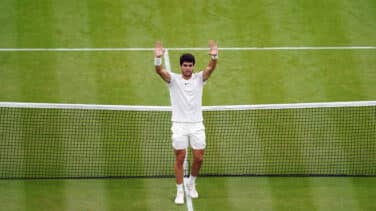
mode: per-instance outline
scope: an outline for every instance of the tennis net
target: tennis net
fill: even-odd
[[[170,107],[152,106],[122,106],[62,104],[24,103],[14,103],[2,102],[0,106],[0,179],[19,178],[90,178],[143,177],[174,177],[173,167],[174,156],[171,144],[171,111]],[[204,107],[204,121],[206,129],[207,145],[204,163],[200,173],[207,176],[263,176],[267,175],[290,176],[376,176],[376,101],[361,102],[314,103],[298,104],[256,105],[234,106],[214,106]]]

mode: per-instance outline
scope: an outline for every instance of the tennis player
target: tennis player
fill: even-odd
[[[191,198],[198,198],[198,193],[195,186],[195,181],[199,173],[203,160],[206,143],[205,136],[205,128],[203,123],[202,106],[202,102],[203,86],[215,69],[218,57],[218,49],[217,44],[211,40],[209,42],[210,52],[209,50],[210,60],[206,68],[202,71],[194,73],[195,61],[195,57],[189,53],[181,55],[180,60],[180,65],[181,75],[165,70],[162,65],[162,58],[164,51],[161,42],[157,42],[155,46],[155,54],[154,63],[156,71],[164,81],[168,83],[171,104],[172,106],[172,146],[174,150],[176,158],[175,163],[175,172],[177,191],[175,202],[177,204],[184,204],[184,195],[183,182],[184,172],[183,165],[188,145],[192,148],[193,156],[193,162],[188,183],[186,184],[187,192]]]

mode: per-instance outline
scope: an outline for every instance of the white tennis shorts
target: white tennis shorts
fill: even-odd
[[[172,145],[175,150],[187,149],[189,143],[192,149],[198,149],[196,150],[205,149],[206,143],[205,128],[203,123],[202,122],[194,123],[186,123],[174,122],[173,121],[171,130],[172,132]]]

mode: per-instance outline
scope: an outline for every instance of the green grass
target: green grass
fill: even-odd
[[[154,1],[118,0],[110,1],[88,0],[79,1],[39,0],[32,2],[21,0],[2,0],[0,7],[0,48],[66,48],[153,47],[155,40],[162,40],[166,47],[205,47],[209,39],[217,40],[220,47],[334,46],[376,46],[376,2],[372,0],[292,1],[260,0],[254,1],[236,0],[231,2],[222,0],[174,2],[163,0]],[[376,100],[376,50],[342,50],[292,51],[222,51],[217,69],[205,87],[203,101],[205,105],[288,103]],[[0,52],[0,101],[70,103],[138,105],[170,105],[167,87],[154,72],[152,52]],[[375,186],[374,178],[200,178],[200,186],[203,197],[193,202],[196,210],[265,210],[374,210]],[[131,179],[127,180],[54,180],[0,181],[0,202],[5,210],[122,210],[178,210],[172,202],[175,189],[172,179],[158,180]],[[204,68],[209,59],[205,51],[196,51],[197,62],[196,70]],[[60,158],[59,152],[67,148],[74,150],[76,145],[47,148],[51,158]],[[181,52],[169,51],[173,70],[178,73],[178,58]],[[98,138],[106,137],[106,121],[99,121],[101,129],[91,133]],[[119,150],[116,146],[99,143],[94,143],[102,152]],[[345,139],[360,140],[356,132],[347,131],[338,135]],[[33,160],[24,159],[19,165],[38,169]],[[33,158],[32,154],[23,154],[22,148],[5,151]],[[24,119],[8,127],[15,128],[22,127],[29,117],[24,115]],[[303,168],[309,154],[297,152],[297,157],[302,158]],[[141,136],[143,128],[132,128],[133,136]],[[363,152],[371,157],[374,153],[374,145]],[[54,166],[47,153],[43,163]],[[260,137],[257,147],[265,147],[264,137]],[[285,132],[286,125],[273,125],[278,130]],[[257,153],[253,156],[267,158],[272,155]],[[338,124],[333,131],[341,131],[342,124]],[[145,160],[137,159],[132,164],[141,164]],[[293,150],[287,152],[289,158],[295,155]],[[114,171],[104,166],[99,171]],[[344,144],[341,150],[351,154]],[[362,156],[356,166],[362,168]],[[52,127],[60,122],[50,122],[48,127]],[[104,165],[112,159],[103,157]],[[316,152],[334,153],[329,149]],[[266,128],[259,128],[257,132],[261,134]],[[71,158],[80,157],[77,151]],[[81,160],[85,164],[90,155]],[[299,150],[299,145],[289,148]],[[302,136],[291,131],[297,138]],[[32,129],[39,130],[42,126],[37,126]],[[62,173],[56,168],[54,174]],[[213,135],[212,140],[221,138]],[[138,148],[138,142],[131,146]],[[70,116],[68,122],[76,117]],[[24,145],[29,144],[26,137]],[[356,118],[354,122],[363,122]],[[16,144],[9,141],[9,146]],[[42,139],[34,143],[42,143]]]
[[[178,2],[174,3],[161,1],[146,2],[132,1],[113,1],[109,2],[95,1],[56,1],[40,0],[31,5],[21,1],[2,1],[0,20],[3,25],[0,30],[0,47],[22,48],[79,47],[152,47],[156,40],[162,40],[166,47],[204,47],[209,39],[217,39],[221,47],[268,46],[331,46],[376,45],[376,4],[372,1],[319,1],[314,3],[297,1],[282,2],[274,1],[235,1],[230,5],[225,1],[201,1],[185,3]],[[218,68],[205,89],[204,105],[332,101],[371,100],[376,99],[376,78],[374,68],[376,64],[376,50],[347,50],[343,51],[305,51],[221,52]],[[154,72],[152,64],[153,52],[44,52],[22,53],[0,52],[1,101],[55,102],[74,103],[169,105],[167,88]],[[204,68],[208,59],[205,52],[195,52],[198,58],[197,70]],[[174,71],[179,71],[177,64],[178,57],[181,52],[170,52]],[[193,10],[187,10],[184,4],[194,4]]]
[[[230,51],[222,52],[218,68],[206,85],[204,92],[204,105],[250,104],[312,102],[333,101],[374,100],[376,96],[376,74],[373,69],[376,65],[376,50],[371,50],[349,51],[318,51],[238,52]],[[36,52],[10,53],[0,52],[2,79],[0,97],[2,101],[48,102],[75,103],[140,105],[169,105],[168,91],[166,85],[154,72],[152,65],[152,52],[87,52],[83,53],[57,52]],[[198,61],[197,70],[203,69],[207,63],[207,57],[204,52],[197,52]],[[170,52],[174,72],[179,72],[177,61],[180,52]]]
[[[253,210],[375,210],[376,206],[372,201],[376,196],[375,178],[325,178],[315,177],[311,178],[277,177],[223,178],[199,178],[197,187],[200,195],[200,199],[193,199],[194,210],[234,210],[238,211]],[[17,210],[72,210],[187,210],[186,206],[176,206],[173,202],[175,192],[174,179],[139,179],[109,180],[32,180],[20,181],[14,180],[8,181],[0,180],[0,192],[4,193],[0,199],[2,209],[10,211]]]

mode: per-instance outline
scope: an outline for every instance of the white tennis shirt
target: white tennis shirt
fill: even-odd
[[[168,86],[169,88],[170,97],[172,109],[172,122],[185,122],[189,123],[196,122],[203,122],[202,107],[202,98],[204,82],[203,79],[203,71],[197,73],[193,73],[191,78],[188,80],[184,79],[182,75],[170,72],[171,78]]]

